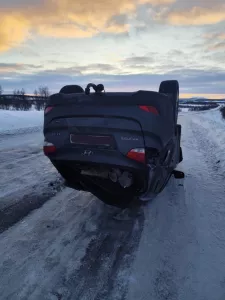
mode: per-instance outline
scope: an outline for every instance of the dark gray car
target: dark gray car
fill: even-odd
[[[147,91],[140,91],[128,93],[112,93],[104,92],[104,86],[89,84],[85,90],[78,86],[65,87],[58,93],[50,96],[45,110],[44,123],[44,135],[45,139],[44,152],[65,180],[67,185],[77,190],[89,191],[105,203],[125,208],[135,198],[144,201],[150,200],[162,191],[176,167],[182,160],[182,152],[180,144],[181,134],[181,125],[177,124],[179,93],[179,85],[177,81],[165,81],[160,84],[159,92]],[[94,93],[90,93],[90,87],[94,87]]]

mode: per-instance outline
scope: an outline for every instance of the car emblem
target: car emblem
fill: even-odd
[[[84,156],[90,156],[94,154],[93,152],[94,151],[86,150],[81,154]]]

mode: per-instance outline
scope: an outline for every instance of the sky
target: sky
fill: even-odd
[[[225,0],[219,0],[81,0],[0,0],[0,83],[5,93],[10,93],[15,89],[24,88],[27,93],[31,93],[40,86],[48,86],[52,94],[58,92],[62,86],[69,84],[78,84],[84,87],[90,82],[97,83],[103,83],[106,91],[158,90],[159,85],[162,80],[177,79],[180,84],[180,92],[182,97],[190,97],[195,96],[213,98],[225,98]]]

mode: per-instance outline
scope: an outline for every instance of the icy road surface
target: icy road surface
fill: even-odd
[[[67,188],[54,190],[55,196],[48,194],[49,200],[40,207],[16,223],[15,215],[20,213],[17,206],[24,207],[26,198],[30,204],[50,189],[48,182],[57,182],[57,175],[40,152],[41,142],[41,135],[35,133],[35,141],[33,135],[27,134],[26,139],[29,143],[29,147],[15,136],[0,144],[1,153],[0,184],[0,212],[5,218],[2,224],[2,232],[0,236],[0,299],[16,300],[20,299],[43,300],[61,299],[84,300],[225,300],[225,134],[223,122],[218,111],[199,113],[184,113],[179,117],[183,128],[183,144],[184,160],[180,167],[186,174],[186,178],[182,180],[171,179],[165,190],[152,202],[136,211],[131,211],[133,218],[129,221],[115,221],[112,217],[117,210],[104,205],[88,193],[76,192]],[[7,229],[6,209],[10,218],[14,217],[14,225]],[[31,189],[35,186],[35,192]]]

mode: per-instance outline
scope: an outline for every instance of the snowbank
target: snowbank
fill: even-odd
[[[189,112],[189,108],[186,108],[180,107],[179,110],[180,108],[180,112]]]
[[[193,119],[192,118],[193,123],[197,125],[196,128],[201,128],[201,132],[196,132],[197,135],[198,133],[199,139],[203,139],[202,135],[204,135],[204,138],[207,138],[207,145],[205,145],[209,150],[214,157],[215,161],[216,168],[220,169],[224,174],[225,166],[225,155],[224,151],[225,147],[225,121],[222,117],[220,110],[217,107],[217,109],[201,113],[200,112],[197,116],[196,114]]]
[[[42,129],[43,123],[43,111],[20,111],[0,110],[0,135],[10,134],[27,133],[32,132],[39,131]]]

